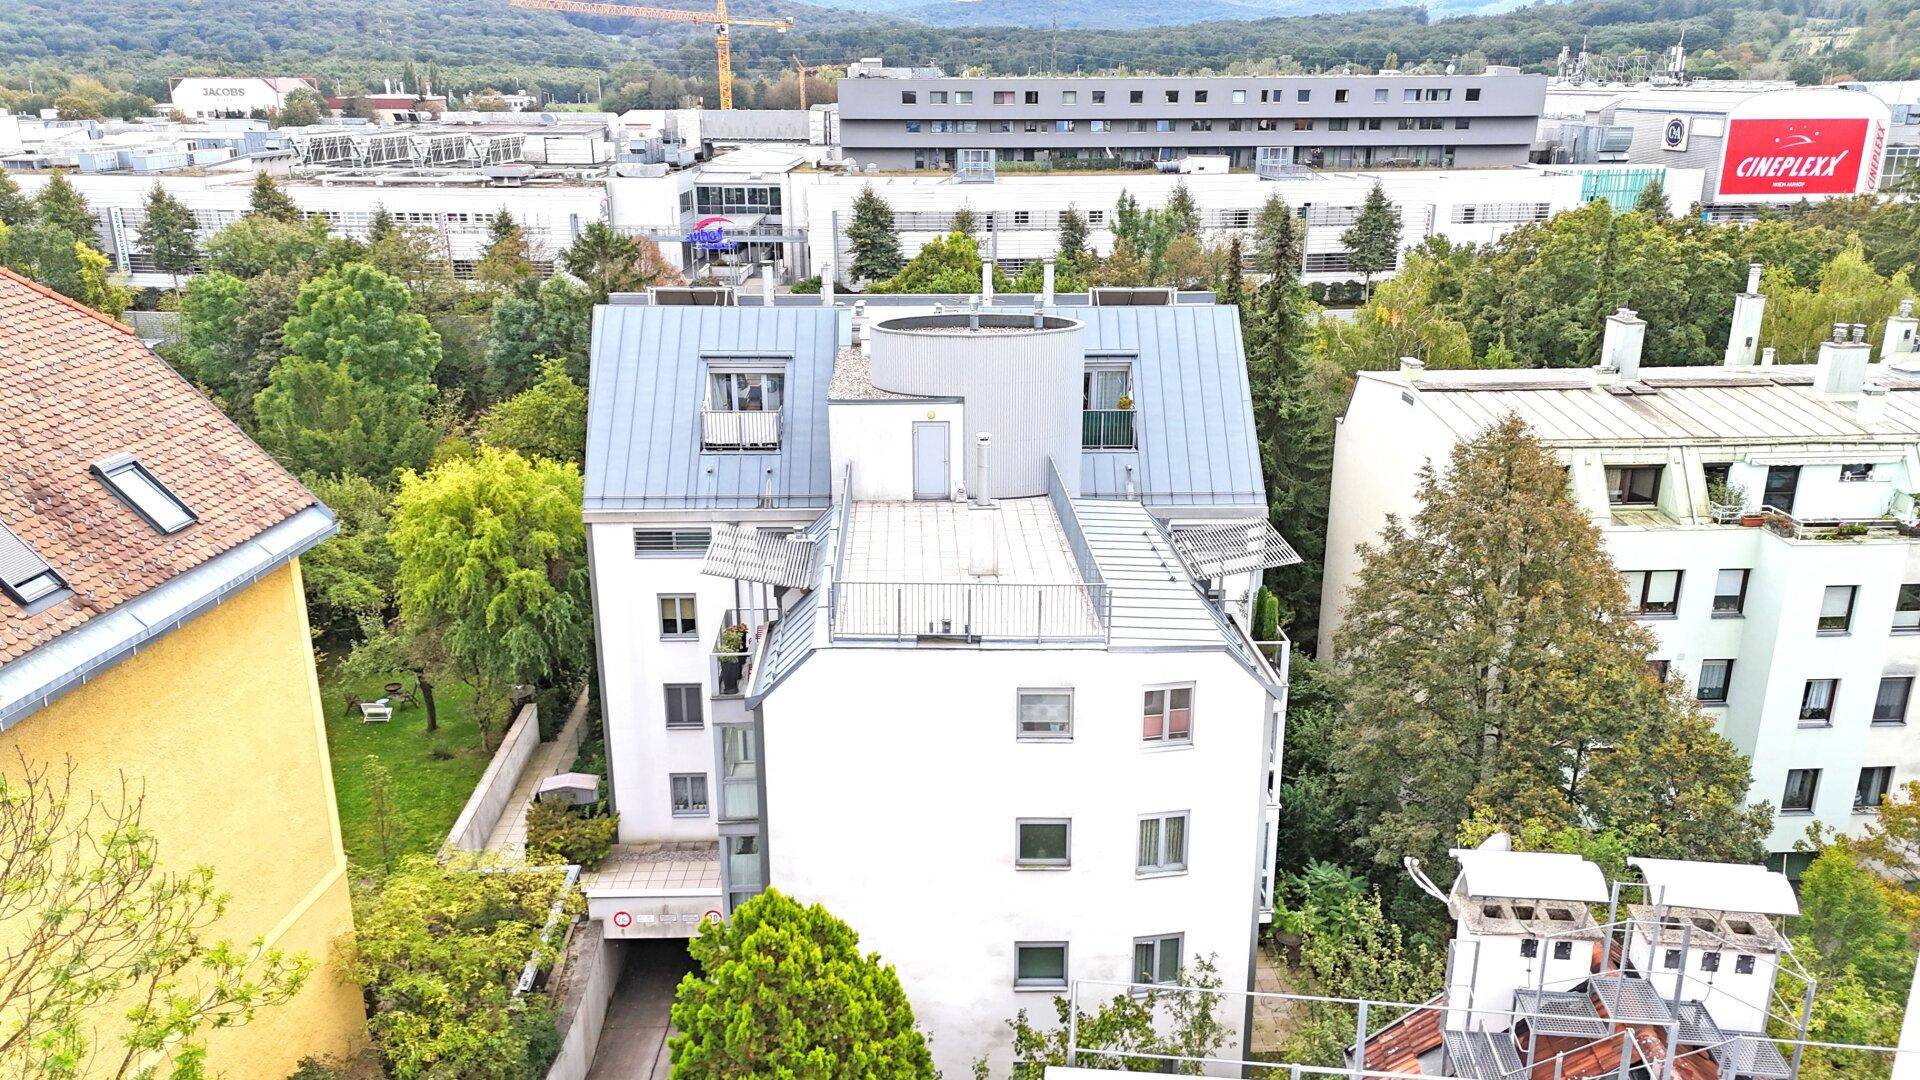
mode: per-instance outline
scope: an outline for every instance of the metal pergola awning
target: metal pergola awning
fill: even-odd
[[[1172,534],[1172,541],[1177,553],[1193,576],[1200,579],[1216,578],[1236,573],[1293,565],[1303,560],[1270,523],[1263,519],[1216,525],[1178,528]]]
[[[716,525],[712,531],[712,537],[702,567],[702,574],[789,588],[806,588],[812,584],[814,544],[809,540],[768,537],[754,529],[727,525]]]

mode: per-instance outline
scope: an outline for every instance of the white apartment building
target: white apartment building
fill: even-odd
[[[972,211],[983,253],[1011,274],[1058,251],[1060,218],[1071,206],[1087,218],[1091,246],[1103,256],[1112,250],[1115,205],[1124,192],[1149,209],[1164,206],[1177,185],[1185,184],[1199,210],[1201,230],[1212,241],[1249,234],[1261,208],[1275,194],[1286,199],[1305,226],[1302,270],[1305,280],[1333,282],[1354,278],[1342,238],[1377,182],[1401,212],[1403,248],[1440,235],[1458,244],[1489,244],[1523,224],[1539,222],[1604,196],[1627,208],[1647,183],[1659,180],[1675,213],[1700,199],[1703,174],[1699,169],[1591,165],[1571,166],[1301,173],[1289,179],[1273,180],[1252,173],[1000,174],[989,183],[959,183],[952,176],[799,174],[795,181],[804,185],[802,226],[808,238],[808,264],[814,273],[828,260],[841,267],[849,263],[845,234],[854,201],[869,183],[891,206],[904,252],[909,256],[952,229],[957,211]]]
[[[464,175],[382,177],[376,174],[281,179],[282,188],[307,215],[324,217],[337,234],[364,240],[376,209],[384,208],[402,225],[432,229],[441,237],[457,276],[468,277],[490,243],[489,218],[506,209],[528,234],[537,262],[545,271],[590,222],[604,220],[606,195],[603,182],[562,180],[512,187],[492,185],[482,172]],[[97,243],[133,285],[171,288],[174,279],[155,268],[140,235],[145,200],[157,184],[179,199],[195,215],[201,242],[248,213],[255,168],[146,175],[122,172],[68,175],[68,179],[87,200],[98,222]],[[45,173],[15,177],[23,192],[33,196],[49,179]]]
[[[1236,313],[1210,304],[978,309],[928,315],[928,297],[899,306],[695,306],[671,301],[716,299],[681,289],[596,311],[585,497],[609,763],[621,843],[607,866],[583,879],[591,914],[610,938],[680,936],[768,885],[828,907],[898,970],[942,1069],[955,1076],[984,1056],[1004,1070],[1011,1054],[1004,1022],[1022,1008],[1044,1023],[1072,979],[1166,981],[1206,957],[1230,989],[1248,988],[1257,924],[1268,917],[1287,646],[1251,640],[1247,598],[1260,569],[1296,558],[1268,525]],[[1227,1022],[1238,1045],[1245,1020],[1237,1003]]]
[[[1336,438],[1320,647],[1326,656],[1360,566],[1355,546],[1375,539],[1390,513],[1406,518],[1417,511],[1418,472],[1502,417],[1518,414],[1568,465],[1577,501],[1599,528],[1638,614],[1660,643],[1653,659],[1664,676],[1685,680],[1722,733],[1752,759],[1752,801],[1771,803],[1777,815],[1767,846],[1784,858],[1813,822],[1845,830],[1858,824],[1893,787],[1920,776],[1920,745],[1908,723],[1914,679],[1920,672],[1920,547],[1913,494],[1920,484],[1920,373],[1913,364],[1916,321],[1909,311],[1889,320],[1877,365],[1860,332],[1823,345],[1817,365],[1773,365],[1770,348],[1754,363],[1762,309],[1754,278],[1737,303],[1725,367],[1639,368],[1640,344],[1649,328],[1627,310],[1609,318],[1600,365],[1594,369],[1428,372],[1410,360],[1397,372],[1362,372]],[[1711,502],[1709,484],[1737,486],[1738,505]]]

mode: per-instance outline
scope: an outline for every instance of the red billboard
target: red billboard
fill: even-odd
[[[1822,117],[1790,119],[1729,119],[1718,189],[1722,196],[1850,195],[1859,192],[1869,120],[1865,118]]]

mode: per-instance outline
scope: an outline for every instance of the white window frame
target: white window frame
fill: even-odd
[[[134,455],[123,453],[95,463],[91,471],[115,497],[161,535],[173,535],[197,523],[197,514]]]
[[[1194,744],[1194,730],[1197,711],[1197,688],[1194,682],[1178,682],[1174,683],[1150,684],[1142,688],[1141,711],[1141,747],[1149,749],[1186,748]],[[1171,734],[1172,692],[1185,689],[1188,693],[1186,734],[1176,737]],[[1145,734],[1144,722],[1147,714],[1146,695],[1161,694],[1161,713],[1160,734],[1150,738]]]
[[[1131,981],[1135,987],[1173,985],[1178,983],[1184,960],[1184,932],[1141,936],[1133,939],[1134,950],[1132,960],[1133,965]],[[1165,951],[1170,944],[1173,951],[1174,975],[1171,979],[1163,977]],[[1144,979],[1139,960],[1139,951],[1143,945],[1151,949],[1151,959]]]
[[[711,816],[711,787],[707,773],[669,773],[670,815],[675,818],[707,818]],[[701,798],[697,808],[693,805],[694,780],[699,782],[698,790]],[[687,793],[686,807],[682,808],[680,792],[684,782]]]
[[[1015,819],[1014,860],[1017,870],[1063,870],[1071,868],[1072,842],[1072,819],[1064,817],[1024,817]],[[1029,857],[1023,854],[1022,845],[1025,829],[1030,826],[1059,826],[1065,830],[1065,854],[1059,858]]]
[[[706,695],[704,685],[699,683],[662,683],[664,727],[668,730],[703,730],[706,726],[703,700]],[[684,716],[686,705],[690,702],[697,718],[690,723],[684,719],[676,722],[674,718],[674,700],[678,695]]]
[[[1136,877],[1154,877],[1183,875],[1189,871],[1191,843],[1191,812],[1186,810],[1140,815],[1137,819],[1135,845]],[[1179,858],[1175,860],[1169,858],[1167,823],[1174,820],[1181,821]],[[1143,862],[1141,858],[1146,828],[1148,822],[1155,823],[1153,844],[1155,849],[1153,862]]]
[[[1071,975],[1069,942],[1061,941],[1015,941],[1014,946],[1014,989],[1022,991],[1039,990],[1050,991],[1064,989],[1069,985]],[[1020,976],[1020,961],[1022,952],[1028,949],[1058,949],[1061,957],[1061,974],[1058,978],[1028,979]]]
[[[1071,742],[1074,737],[1074,714],[1075,708],[1074,691],[1072,687],[1023,687],[1016,690],[1016,741],[1037,742]],[[1066,720],[1064,730],[1056,731],[1029,730],[1025,710],[1026,699],[1030,696],[1055,696],[1064,695],[1066,699]]]
[[[671,593],[657,595],[656,614],[660,621],[660,640],[671,641],[697,640],[699,631],[698,608],[697,596],[693,594]],[[669,630],[664,606],[667,601],[676,601],[676,612],[686,612],[691,608],[691,614],[676,614],[673,621],[678,626],[690,622],[693,628]]]

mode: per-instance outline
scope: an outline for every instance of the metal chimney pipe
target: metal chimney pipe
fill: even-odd
[[[986,304],[991,305],[994,300],[994,284],[993,277],[994,265],[991,261],[983,259],[981,265],[981,297]]]
[[[764,307],[772,307],[774,303],[774,263],[770,259],[761,263],[761,294]]]
[[[1042,291],[1041,302],[1043,306],[1052,306],[1055,302],[1055,289],[1056,259],[1049,257],[1043,260]]]
[[[822,261],[820,269],[821,279],[821,301],[823,307],[833,307],[835,300],[835,269],[831,260]]]
[[[1762,366],[1773,366],[1776,361],[1776,347],[1769,346],[1762,349],[1760,362]]]
[[[1763,267],[1761,263],[1756,262],[1749,265],[1749,273],[1746,290],[1747,294],[1758,294]]]
[[[974,506],[985,508],[991,505],[989,477],[989,456],[991,444],[991,435],[986,432],[981,432],[976,435],[975,453]]]

